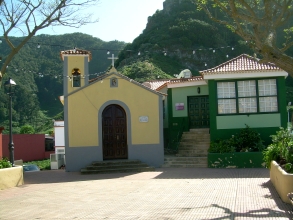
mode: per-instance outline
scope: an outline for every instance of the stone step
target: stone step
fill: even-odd
[[[200,136],[208,136],[211,134],[209,132],[205,132],[199,131],[200,132],[193,130],[195,131],[183,131],[182,135],[192,135],[197,136],[195,135]]]
[[[210,138],[199,138],[201,137],[197,138],[189,138],[183,137],[179,140],[182,142],[210,142]]]
[[[179,147],[194,148],[209,148],[210,144],[211,143],[206,143],[208,142],[204,143],[205,142],[199,143],[183,142],[180,142]]]
[[[153,167],[151,167],[144,163],[138,160],[112,160],[108,161],[102,161],[94,162],[90,165],[83,169],[81,169],[81,174],[90,174],[109,173],[115,173],[136,172],[140,172],[153,171],[156,169]]]
[[[207,158],[206,160],[202,159],[201,159],[197,161],[169,161],[163,164],[176,165],[183,164],[188,165],[192,165],[203,164],[207,164]]]
[[[166,167],[181,168],[205,168],[209,167],[207,165],[207,163],[205,164],[175,164],[177,165],[173,164],[165,164],[161,167]]]
[[[146,172],[153,171],[156,169],[153,167],[136,167],[134,168],[129,168],[115,169],[111,169],[95,170],[81,169],[81,174],[94,174],[111,173],[118,173],[135,172]]]
[[[86,167],[86,169],[91,170],[96,170],[113,169],[122,169],[126,168],[141,167],[148,167],[148,165],[146,164],[140,163],[142,164],[115,164],[107,166],[102,165],[98,166],[100,165],[90,165]]]
[[[209,133],[210,129],[211,128],[194,128],[196,129],[191,129],[188,131],[193,132],[205,133]]]
[[[181,138],[186,139],[202,140],[208,140],[210,139],[210,135],[208,134],[201,134],[195,135],[197,134],[193,134],[187,133],[189,134],[182,134]]]
[[[207,154],[208,154],[208,149],[198,149],[194,148],[192,149],[179,149],[178,151],[179,155],[181,153],[192,153],[190,154],[194,153]]]
[[[206,154],[194,153],[190,154],[192,153],[180,153],[176,154],[176,156],[181,157],[205,157],[208,155]]]
[[[207,151],[184,151],[180,150],[176,155],[176,156],[189,157],[205,157],[209,154],[208,153]]]
[[[165,163],[177,164],[181,163],[182,165],[182,163],[186,164],[199,163],[204,162],[204,164],[207,160],[207,156],[201,157],[178,157],[174,156],[172,157],[165,157],[164,162],[165,160]]]
[[[96,166],[107,166],[118,165],[135,164],[141,164],[141,161],[139,160],[132,160],[123,159],[119,160],[111,160],[99,161],[95,161],[91,163],[91,165]]]

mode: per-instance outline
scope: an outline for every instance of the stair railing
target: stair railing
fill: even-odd
[[[181,121],[180,126],[175,138],[170,141],[168,141],[167,147],[167,151],[169,151],[169,153],[175,154],[179,153],[178,152],[179,147],[183,132],[184,128],[184,118],[182,118]],[[176,147],[173,147],[174,146]]]

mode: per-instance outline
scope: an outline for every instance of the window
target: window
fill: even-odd
[[[277,92],[276,79],[272,79],[268,80],[260,80],[258,81],[259,87],[259,97],[260,95],[259,101],[260,111],[263,112],[274,112],[278,111],[277,98]]]
[[[217,83],[218,99],[218,113],[221,114],[227,114],[236,113],[236,97],[235,82],[219,82]]]
[[[276,79],[264,79],[262,80],[250,80],[231,82],[217,82],[218,106],[218,114],[254,113],[263,112],[278,112],[277,90]]]
[[[253,113],[257,112],[257,106],[256,87],[256,81],[254,80],[250,80],[246,81],[239,81],[237,82],[238,96],[238,103],[239,113]]]
[[[80,87],[81,85],[81,73],[79,69],[78,68],[74,68],[72,71],[72,79],[73,77],[72,83],[72,87]]]

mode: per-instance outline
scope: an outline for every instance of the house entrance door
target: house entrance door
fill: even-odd
[[[102,119],[103,141],[103,160],[112,159],[128,159],[127,138],[127,133],[126,114],[124,110],[121,106],[117,105],[108,105],[104,110],[102,114]]]
[[[210,124],[209,109],[209,97],[207,96],[195,96],[193,97],[188,97],[188,111],[190,128],[209,128]]]

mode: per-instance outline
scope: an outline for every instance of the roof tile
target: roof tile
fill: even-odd
[[[250,56],[246,54],[243,54],[226,62],[213,68],[202,71],[200,71],[201,76],[202,75],[206,75],[222,73],[242,72],[251,71],[261,72],[262,71],[271,71],[282,70],[274,64],[272,63],[260,63],[258,59]]]
[[[61,59],[63,59],[63,55],[89,55],[89,60],[93,59],[92,58],[92,55],[90,51],[80,49],[74,48],[76,49],[61,51],[60,53]]]

